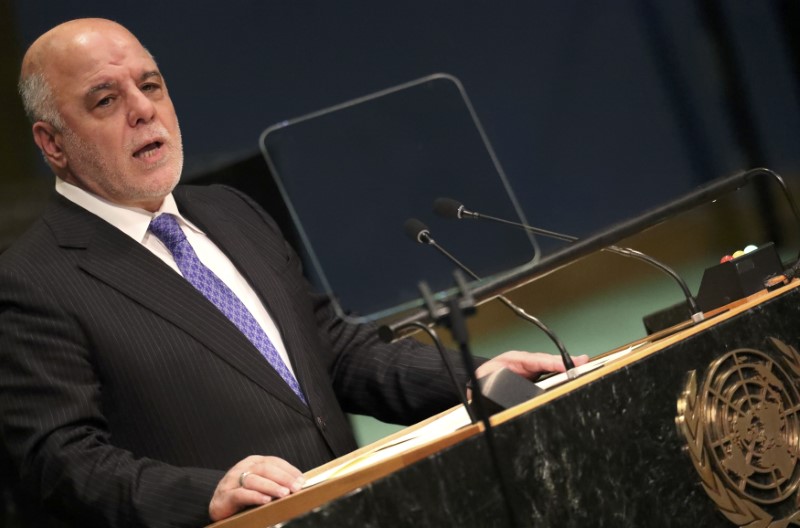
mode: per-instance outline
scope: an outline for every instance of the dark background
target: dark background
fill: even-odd
[[[188,177],[257,154],[257,137],[268,125],[435,72],[448,72],[461,79],[531,222],[582,235],[674,197],[703,181],[761,164],[792,178],[800,169],[797,139],[800,135],[800,9],[797,1],[725,2],[714,0],[679,0],[667,2],[620,0],[602,2],[567,0],[504,2],[475,1],[343,2],[229,0],[223,4],[174,1],[146,7],[139,2],[4,1],[10,33],[4,91],[14,79],[22,51],[38,34],[64,20],[84,16],[111,17],[129,27],[154,54],[165,73],[181,120],[187,157]],[[7,98],[15,127],[8,133],[20,147],[7,153],[18,158],[22,147],[36,160],[13,94]],[[31,164],[18,164],[4,178],[30,178]]]

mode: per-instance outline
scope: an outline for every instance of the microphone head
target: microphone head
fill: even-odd
[[[455,199],[442,197],[436,199],[434,202],[434,212],[441,217],[455,219],[463,219],[466,212],[463,204]]]
[[[404,230],[409,237],[416,242],[423,244],[430,244],[432,241],[428,227],[422,222],[415,218],[409,218],[404,224]]]

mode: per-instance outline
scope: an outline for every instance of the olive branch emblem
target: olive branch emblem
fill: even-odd
[[[706,395],[698,395],[698,384],[696,371],[691,371],[687,376],[684,390],[678,399],[676,423],[678,429],[685,439],[687,451],[694,466],[700,477],[703,488],[722,514],[733,523],[744,528],[785,528],[791,524],[800,525],[800,509],[783,519],[777,519],[730,482],[724,472],[727,467],[720,468],[720,459],[711,446],[714,442],[718,447],[723,442],[708,437],[706,419],[708,415],[703,407]],[[782,359],[793,375],[794,381],[800,380],[800,356],[795,349],[774,338],[769,340],[779,352]],[[765,375],[769,384],[783,388],[781,383],[771,372],[772,365],[768,367],[757,364],[751,364],[747,366]],[[733,363],[737,364],[736,352],[758,352],[756,351],[736,351],[725,356],[712,364],[708,371],[724,378],[728,373],[721,374],[715,370],[726,360],[733,356]],[[778,450],[784,462],[788,462],[793,470],[797,457],[788,455],[789,451],[781,442]],[[744,476],[751,476],[752,468],[742,469],[732,463],[733,471],[744,471]],[[760,427],[758,440],[764,441],[764,426],[756,420]],[[784,492],[793,491],[797,486],[796,479]],[[707,390],[710,385],[708,379],[704,385]],[[753,410],[747,416],[752,420]],[[722,462],[730,463],[731,458]],[[774,441],[769,448],[774,449]],[[774,396],[774,389],[769,396]],[[790,412],[797,412],[793,407]],[[718,474],[723,471],[723,478]],[[723,414],[711,409],[719,415]]]

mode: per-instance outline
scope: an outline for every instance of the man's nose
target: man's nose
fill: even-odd
[[[139,90],[134,90],[129,97],[128,119],[129,125],[133,127],[141,123],[148,123],[154,118],[155,112],[155,105],[147,95]]]

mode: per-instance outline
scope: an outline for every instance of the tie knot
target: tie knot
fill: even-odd
[[[167,248],[171,251],[187,238],[186,237],[176,219],[173,215],[164,213],[160,215],[151,221],[149,229],[156,237],[164,243]]]

